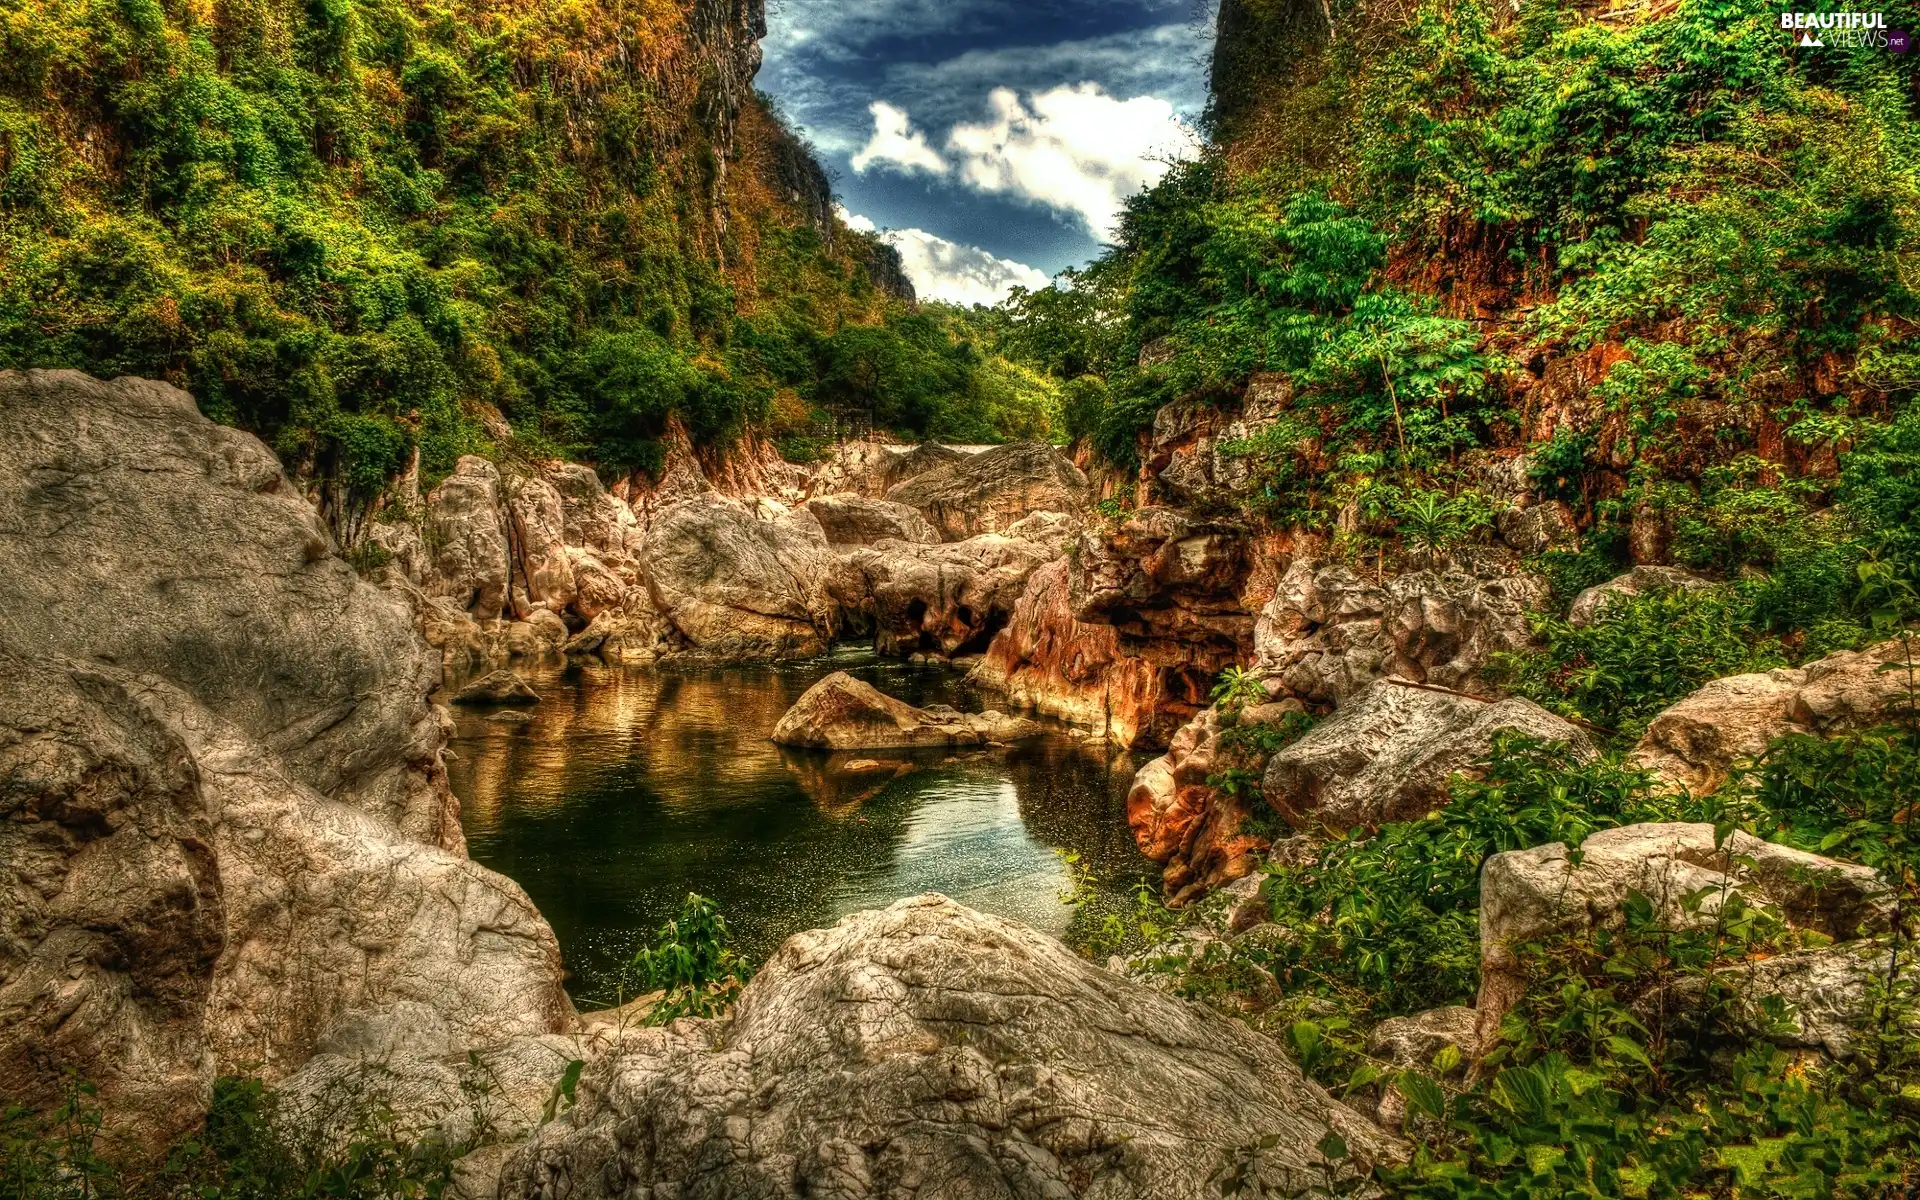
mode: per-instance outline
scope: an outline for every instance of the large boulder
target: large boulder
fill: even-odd
[[[747,987],[730,1019],[644,1031],[586,1069],[576,1108],[539,1131],[502,1171],[501,1200],[593,1200],[626,1196],[947,1198],[1092,1197],[1192,1200],[1219,1195],[1225,1175],[1245,1160],[1252,1185],[1277,1195],[1360,1175],[1404,1153],[1402,1146],[1304,1078],[1273,1041],[1205,1008],[1173,999],[1085,962],[1052,938],[930,894],[848,917],[837,926],[791,937]],[[1331,1131],[1345,1141],[1351,1156],[1330,1164],[1318,1149]]]
[[[1872,869],[1769,843],[1736,830],[1722,843],[1710,823],[1649,823],[1603,830],[1583,840],[1576,855],[1560,842],[1489,857],[1481,873],[1481,989],[1477,1005],[1483,1044],[1489,1045],[1502,1017],[1524,993],[1529,978],[1516,952],[1522,946],[1596,927],[1622,925],[1629,896],[1644,896],[1661,928],[1697,928],[1713,924],[1725,896],[1737,892],[1751,902],[1774,907],[1793,926],[1843,940],[1886,928],[1893,895]]]
[[[58,1103],[70,1071],[99,1085],[102,1105],[121,1130],[154,1147],[195,1119],[217,1074],[259,1072],[274,1080],[301,1065],[336,1020],[406,1000],[429,1006],[467,1043],[560,1030],[571,1018],[553,934],[516,884],[468,861],[441,763],[445,718],[426,701],[439,671],[404,602],[364,582],[332,550],[325,527],[257,439],[202,419],[187,394],[149,381],[38,371],[0,373],[0,557],[20,594],[0,614],[0,814],[0,1092],[36,1106]]]
[[[592,552],[605,561],[629,558],[637,547],[642,530],[627,502],[607,492],[594,469],[581,464],[561,463],[548,468],[544,474],[560,500],[565,544]]]
[[[1252,813],[1246,804],[1214,787],[1208,780],[1216,773],[1220,712],[1210,706],[1176,732],[1165,754],[1148,761],[1134,776],[1125,804],[1129,824],[1142,855],[1163,866],[1163,892],[1170,906],[1181,907],[1211,890],[1251,874],[1268,844],[1267,839],[1245,830]]]
[[[1030,575],[1049,560],[1051,552],[1033,542],[987,533],[958,542],[923,544],[893,541],[854,550],[842,557],[830,588],[852,626],[873,631],[876,649],[891,655],[924,650],[950,655],[973,649],[984,649],[993,633],[1009,619]]]
[[[1670,787],[1704,794],[1719,788],[1739,762],[1760,756],[1776,738],[1796,733],[1826,735],[1891,722],[1909,703],[1904,673],[1881,668],[1905,662],[1905,647],[1897,640],[1864,651],[1842,651],[1796,669],[1785,668],[1717,679],[1656,715],[1631,753],[1630,763],[1651,770]]]
[[[1302,559],[1290,564],[1255,628],[1256,669],[1265,677],[1309,702],[1341,704],[1379,678],[1392,675],[1466,692],[1492,694],[1482,674],[1497,653],[1524,651],[1533,644],[1526,614],[1540,609],[1550,595],[1546,583],[1498,555],[1475,553],[1450,558],[1438,566],[1406,573],[1381,583],[1369,581],[1350,567]]]
[[[1030,722],[991,711],[980,714],[961,713],[946,707],[924,709],[909,705],[844,672],[835,672],[812,685],[778,721],[770,738],[779,745],[808,749],[855,750],[972,746],[1008,742],[1037,734],[1040,730]]]
[[[474,455],[459,458],[453,471],[426,497],[426,522],[431,559],[425,582],[428,595],[451,597],[479,621],[499,620],[509,601],[510,567],[504,485],[498,469],[490,462]]]
[[[1038,442],[1016,442],[994,447],[916,476],[888,489],[886,499],[918,509],[949,540],[959,540],[985,533],[1000,532],[1035,511],[1075,512],[1090,500],[1087,477],[1053,446]]]
[[[903,504],[854,494],[836,494],[812,498],[805,506],[819,521],[830,543],[836,545],[874,545],[889,539],[919,544],[941,541],[939,533],[918,510]]]
[[[818,521],[803,509],[791,509],[767,500],[754,507],[709,494],[678,501],[652,514],[642,548],[652,608],[664,616],[694,652],[713,657],[735,659],[811,657],[824,651],[834,630],[834,606],[826,587],[837,565]]]
[[[1579,728],[1521,697],[1495,701],[1423,687],[1390,677],[1373,683],[1300,739],[1271,756],[1261,783],[1266,802],[1297,828],[1347,830],[1415,818],[1447,804],[1452,776],[1470,770],[1501,734],[1518,734],[1565,745],[1570,758],[1586,762],[1598,753],[1590,738]]]

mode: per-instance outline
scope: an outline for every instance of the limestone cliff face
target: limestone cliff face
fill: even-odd
[[[334,552],[324,525],[259,440],[203,419],[188,395],[161,383],[36,371],[0,373],[0,559],[16,590],[0,621],[0,1094],[38,1106],[57,1102],[66,1071],[94,1081],[119,1131],[156,1146],[200,1114],[216,1074],[258,1071],[272,1080],[299,1066],[340,1019],[404,1002],[428,1006],[467,1044],[563,1029],[572,1019],[553,933],[518,886],[468,860],[441,761],[446,723],[427,698],[440,673],[405,604],[367,584]]]

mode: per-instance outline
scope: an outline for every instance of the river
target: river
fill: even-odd
[[[743,955],[760,962],[789,935],[901,897],[932,890],[1058,934],[1068,925],[1067,870],[1057,851],[1074,851],[1115,889],[1145,875],[1149,865],[1135,853],[1124,817],[1124,794],[1138,759],[1056,729],[1020,747],[941,754],[825,754],[785,750],[766,740],[776,721],[807,687],[832,670],[846,670],[913,704],[945,703],[977,712],[984,699],[948,668],[882,659],[867,650],[844,650],[824,659],[781,665],[637,668],[577,662],[521,670],[543,698],[519,718],[497,711],[456,708],[450,778],[461,803],[470,856],[520,882],[553,925],[569,970],[569,988],[583,1005],[611,999],[615,974],[646,936],[675,914],[689,891],[718,901]]]

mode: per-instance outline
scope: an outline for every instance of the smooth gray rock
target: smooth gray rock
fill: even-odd
[[[685,1021],[639,1034],[586,1069],[577,1108],[535,1134],[501,1172],[501,1200],[595,1200],[634,1196],[971,1200],[1024,1197],[1190,1200],[1221,1195],[1221,1180],[1237,1156],[1255,1149],[1253,1175],[1273,1194],[1299,1194],[1329,1169],[1316,1148],[1331,1129],[1352,1149],[1334,1175],[1363,1172],[1405,1148],[1305,1079],[1272,1040],[1201,1006],[1172,999],[1083,961],[1054,939],[929,894],[790,938],[748,986],[729,1021]]]
[[[451,473],[426,497],[427,544],[433,549],[424,583],[428,595],[450,597],[478,621],[498,620],[507,609],[510,568],[504,485],[495,464],[475,456],[462,456]]]
[[[984,533],[1000,532],[1036,511],[1074,512],[1084,508],[1091,496],[1086,476],[1052,446],[1038,442],[1016,442],[994,447],[916,476],[889,489],[886,499],[919,509],[947,540],[957,541]]]
[[[1390,678],[1372,683],[1333,715],[1271,757],[1261,784],[1266,800],[1297,828],[1349,829],[1418,817],[1448,803],[1450,780],[1488,752],[1496,734],[1509,731],[1564,745],[1575,761],[1589,760],[1598,752],[1585,732],[1530,701],[1518,698],[1493,701],[1432,690]]]
[[[653,610],[663,615],[695,653],[734,659],[810,657],[823,651],[835,628],[834,607],[826,586],[837,564],[819,522],[803,509],[791,510],[767,500],[754,507],[711,495],[678,501],[654,513],[642,546]]]

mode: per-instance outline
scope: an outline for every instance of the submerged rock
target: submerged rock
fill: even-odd
[[[1310,1185],[1359,1176],[1405,1148],[1304,1078],[1273,1041],[1203,1007],[1175,1000],[1081,960],[1057,940],[928,894],[789,939],[746,988],[731,1018],[642,1031],[586,1069],[576,1108],[540,1130],[501,1172],[501,1200],[604,1200],[635,1195],[888,1198],[1098,1197],[1185,1200],[1219,1196],[1226,1173],[1250,1154],[1249,1176],[1271,1194],[1297,1194]],[[1351,1157],[1330,1164],[1317,1149],[1331,1131],[1347,1143]]]
[[[846,673],[837,671],[811,686],[778,722],[770,737],[781,745],[810,749],[855,750],[924,747],[971,746],[1014,741],[1040,732],[1032,722],[991,711],[980,714],[964,714],[943,706],[923,710],[884,694],[873,686]]]
[[[466,705],[520,705],[537,703],[540,698],[527,681],[515,672],[502,670],[492,672],[461,687],[452,699],[454,703]]]

